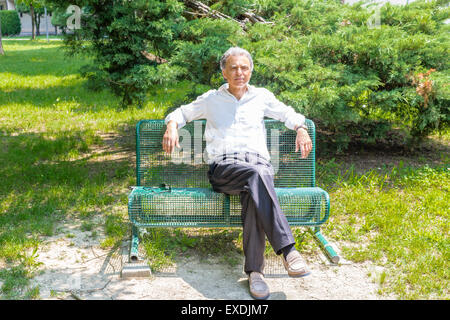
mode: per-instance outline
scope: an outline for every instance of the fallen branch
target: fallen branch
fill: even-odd
[[[154,61],[158,63],[159,64],[166,63],[167,61],[166,59],[159,57],[153,54],[149,53],[146,51],[141,51],[141,54],[146,58],[151,61]]]
[[[250,12],[245,12],[241,14],[243,16],[251,22],[254,23],[272,24],[274,24],[274,22],[270,22],[265,20],[265,19],[260,16],[255,14],[256,13]]]
[[[239,20],[235,19],[216,10],[211,9],[210,7],[201,2],[197,0],[183,0],[186,6],[195,12],[187,11],[184,12],[192,15],[207,16],[212,18],[217,19],[231,20],[237,23],[246,31],[246,22],[256,23],[273,24],[273,22],[269,22],[260,16],[259,16],[252,12],[248,11],[241,14],[245,19],[243,20]]]
[[[245,23],[237,20],[218,11],[212,9],[208,6],[199,1],[195,0],[183,0],[186,6],[190,8],[204,16],[208,16],[213,18],[215,19],[219,19],[232,20],[238,23],[239,23],[242,28],[245,28]]]

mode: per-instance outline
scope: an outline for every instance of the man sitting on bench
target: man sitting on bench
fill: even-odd
[[[304,124],[306,118],[281,102],[267,89],[255,87],[249,84],[253,69],[252,57],[245,49],[234,47],[226,51],[219,62],[226,83],[216,90],[211,90],[198,97],[194,102],[181,106],[167,116],[165,120],[167,128],[163,138],[163,150],[171,154],[175,146],[179,147],[178,130],[188,122],[199,119],[206,119],[205,135],[207,156],[209,166],[208,177],[214,191],[232,195],[239,195],[242,208],[243,236],[243,247],[245,258],[244,270],[249,277],[250,294],[256,299],[265,299],[269,297],[270,291],[263,277],[265,242],[266,235],[272,247],[277,254],[282,256],[284,266],[291,277],[299,277],[308,275],[309,271],[304,260],[295,248],[295,241],[287,220],[280,207],[274,188],[274,172],[266,143],[264,117],[273,118],[284,122],[285,126],[296,131],[296,152],[300,150],[302,158],[306,158],[312,149],[312,142]]]

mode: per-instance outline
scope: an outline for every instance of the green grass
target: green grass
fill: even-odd
[[[134,152],[134,126],[139,119],[163,117],[165,109],[187,92],[188,83],[180,83],[176,89],[160,89],[152,91],[152,99],[141,109],[131,107],[125,110],[119,107],[120,100],[107,91],[91,92],[85,88],[85,79],[80,78],[78,69],[89,61],[83,57],[69,58],[64,55],[61,42],[31,41],[9,41],[4,42],[5,55],[0,58],[0,266],[5,265],[5,269],[23,266],[22,256],[40,243],[41,237],[53,235],[57,221],[71,216],[87,219],[94,216],[103,216],[108,236],[104,245],[113,245],[126,235],[127,230],[125,222],[128,187],[135,184],[135,175],[132,163],[128,159],[114,158],[114,152],[95,152],[96,148],[105,147],[101,133],[115,133],[119,142],[111,142],[113,149],[120,148]],[[12,277],[5,272],[0,273],[0,279]],[[83,223],[84,230],[90,228],[90,221]],[[13,272],[19,278],[26,279],[23,273]],[[110,227],[119,220],[121,227]],[[8,286],[8,282],[4,282],[3,286]]]
[[[450,249],[449,232],[450,171],[447,157],[442,165],[431,167],[427,164],[413,167],[404,165],[402,161],[391,168],[383,170],[373,169],[363,173],[357,173],[353,167],[345,170],[344,165],[331,162],[323,163],[322,180],[329,191],[331,203],[330,221],[325,227],[324,233],[341,242],[341,248],[346,258],[356,262],[369,261],[388,268],[383,277],[383,283],[380,288],[380,293],[393,293],[402,299],[415,299],[448,298]]]
[[[170,89],[157,87],[149,93],[149,100],[143,108],[120,109],[120,100],[107,91],[91,92],[84,87],[86,80],[80,77],[77,69],[90,61],[82,57],[67,58],[63,53],[61,42],[7,40],[3,43],[6,54],[0,58],[0,298],[13,299],[28,299],[39,298],[39,288],[28,285],[38,266],[36,252],[45,237],[54,235],[59,221],[73,218],[82,219],[81,228],[87,232],[99,224],[92,219],[99,217],[107,238],[101,239],[103,247],[115,247],[131,234],[127,220],[127,201],[128,187],[135,184],[135,176],[133,158],[116,157],[116,152],[134,153],[134,126],[138,120],[149,118],[162,118],[167,109],[180,100],[192,89],[189,83],[180,83]],[[444,152],[430,161],[426,157],[416,156],[414,165],[409,165],[407,156],[400,163],[388,163],[380,156],[378,164],[359,170],[351,162],[319,159],[317,169],[317,184],[329,192],[331,200],[331,213],[329,222],[325,224],[323,232],[328,239],[338,244],[346,258],[356,262],[369,261],[385,267],[384,272],[379,278],[380,294],[393,293],[403,299],[448,299],[449,275],[448,205],[449,201],[449,169],[448,152]],[[171,264],[176,255],[195,254],[205,258],[208,254],[216,255],[226,263],[235,264],[242,253],[239,230],[206,230],[194,232],[188,229],[170,230],[151,230],[143,244],[154,270]],[[308,254],[316,254],[318,249],[308,234],[295,231],[300,244],[299,249]],[[436,138],[448,144],[450,135],[448,131]],[[112,134],[113,142],[104,137],[107,133]]]
[[[15,35],[11,36],[3,36],[3,40],[8,40],[6,41],[13,40],[18,40],[16,39],[25,40],[31,40],[31,36],[24,36]],[[63,35],[59,35],[49,34],[49,38],[50,40],[54,39],[58,40],[62,40]],[[41,35],[37,36],[36,35],[36,40],[47,40],[47,37],[44,31]]]

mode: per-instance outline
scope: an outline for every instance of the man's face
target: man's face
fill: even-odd
[[[246,56],[241,55],[237,56],[229,56],[226,61],[226,65],[224,70],[222,70],[223,77],[227,80],[230,88],[241,88],[246,86],[249,81],[251,77],[251,67],[249,59]]]

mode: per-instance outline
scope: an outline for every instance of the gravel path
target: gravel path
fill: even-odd
[[[146,278],[122,279],[121,274],[128,248],[125,242],[122,252],[119,248],[114,251],[101,249],[98,240],[92,239],[90,232],[83,232],[76,223],[68,222],[61,226],[61,233],[44,240],[40,250],[38,260],[43,263],[41,273],[33,279],[33,285],[39,285],[41,299],[117,299],[121,300],[136,299],[178,299],[182,300],[221,299],[252,300],[248,290],[248,282],[240,264],[234,267],[221,263],[217,258],[203,259],[194,256],[177,259],[176,266],[161,273],[156,273]],[[265,276],[271,291],[270,299],[281,300],[367,300],[394,299],[396,298],[377,295],[378,285],[376,280],[383,270],[368,263],[360,264],[344,261],[338,265],[331,265],[322,253],[318,251],[317,255],[306,257],[312,274],[303,278],[289,278],[284,270],[279,259],[267,261],[270,274]]]

